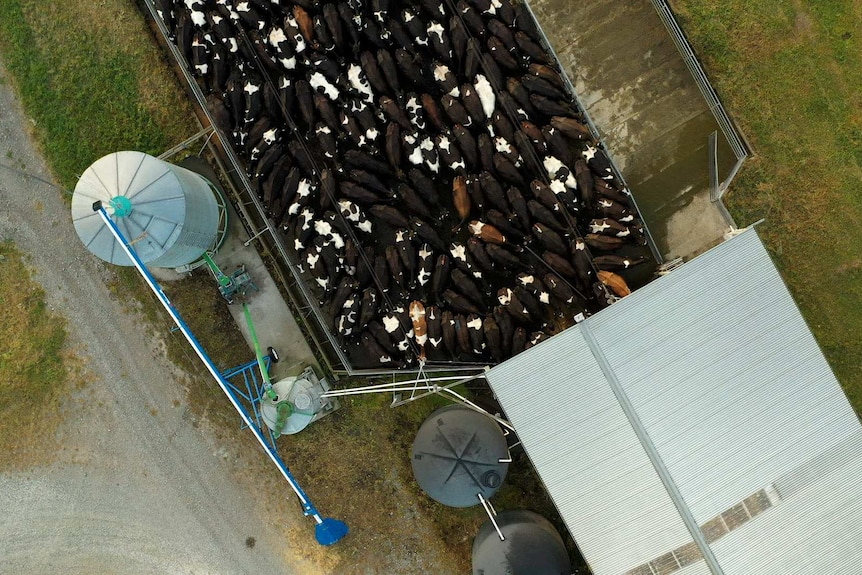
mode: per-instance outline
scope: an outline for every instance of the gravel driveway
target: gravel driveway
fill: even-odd
[[[232,472],[230,459],[192,418],[176,374],[135,311],[105,287],[112,272],[86,251],[74,232],[62,192],[45,182],[51,179],[28,134],[28,123],[7,82],[5,70],[0,62],[0,192],[0,239],[12,239],[27,256],[36,280],[46,291],[49,307],[68,320],[71,346],[81,354],[93,379],[84,389],[71,392],[57,438],[45,437],[45,449],[54,451],[53,463],[21,473],[0,473],[0,573],[17,575],[51,573],[78,574],[175,574],[304,573],[309,572],[299,560],[286,566],[284,544],[274,540],[276,531],[295,523],[306,529],[313,546],[312,523],[298,514],[279,518],[275,527],[267,511],[264,494],[242,486]],[[283,497],[292,497],[284,484]]]

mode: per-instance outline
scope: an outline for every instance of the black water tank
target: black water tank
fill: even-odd
[[[491,521],[487,521],[480,529],[474,540],[472,554],[473,575],[569,575],[571,571],[570,561],[562,539],[551,523],[543,517],[531,511],[525,510],[507,510],[500,513],[494,518],[506,540],[501,541]]]
[[[487,416],[467,407],[459,405],[452,405],[437,410],[424,421],[417,434],[412,451],[412,464],[414,475],[421,488],[432,498],[439,502],[452,507],[467,507],[479,504],[478,493],[489,499],[503,483],[508,467],[508,451],[505,438],[498,424]]]

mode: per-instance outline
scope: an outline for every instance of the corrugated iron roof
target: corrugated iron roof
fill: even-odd
[[[711,572],[718,574],[857,573],[862,560],[862,546],[840,543],[862,540],[862,506],[857,504],[862,484],[862,427],[756,233],[750,230],[713,249],[572,328],[488,371],[488,380],[595,575]],[[839,489],[836,476],[847,481]],[[817,540],[816,550],[804,542]],[[825,509],[835,515],[826,521]]]

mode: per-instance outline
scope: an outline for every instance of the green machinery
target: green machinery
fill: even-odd
[[[203,258],[218,283],[219,292],[228,304],[232,304],[237,296],[244,297],[251,291],[258,292],[258,288],[246,270],[244,265],[239,266],[230,276],[223,272],[208,253],[204,253]]]
[[[225,374],[229,380],[241,376],[245,385],[236,388],[237,393],[250,404],[259,425],[269,429],[272,442],[281,435],[297,433],[309,424],[338,408],[338,400],[322,397],[330,389],[327,380],[318,378],[312,367],[308,366],[299,375],[282,378],[273,384],[270,375],[270,364],[279,362],[277,352],[270,346],[264,356],[247,302],[242,304],[245,322],[254,347],[256,359]],[[216,280],[220,294],[231,305],[237,298],[246,299],[250,293],[260,291],[242,264],[229,276],[222,271],[209,253],[204,253],[203,258]],[[256,365],[260,378],[251,372]]]

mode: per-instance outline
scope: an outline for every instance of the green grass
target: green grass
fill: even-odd
[[[752,144],[755,154],[732,185],[726,202],[740,226],[763,218],[767,221],[759,229],[803,313],[857,413],[862,413],[862,258],[862,86],[862,4],[849,0],[823,0],[816,2],[769,0],[674,0],[673,5],[693,45],[730,112]]]
[[[128,0],[107,0],[98,3],[66,2],[59,0],[4,0],[0,5],[0,47],[7,67],[14,78],[21,98],[43,152],[57,179],[65,188],[72,188],[83,170],[101,156],[118,150],[131,149],[157,154],[180,141],[195,131],[189,106],[145,27],[143,17]]]
[[[0,326],[0,339],[3,343],[0,353],[0,470],[19,469],[44,461],[49,450],[44,450],[44,444],[55,441],[54,434],[61,419],[59,402],[68,380],[62,352],[66,337],[65,322],[46,308],[43,290],[30,279],[30,273],[17,249],[9,242],[1,242],[0,250],[0,305],[6,312]]]

